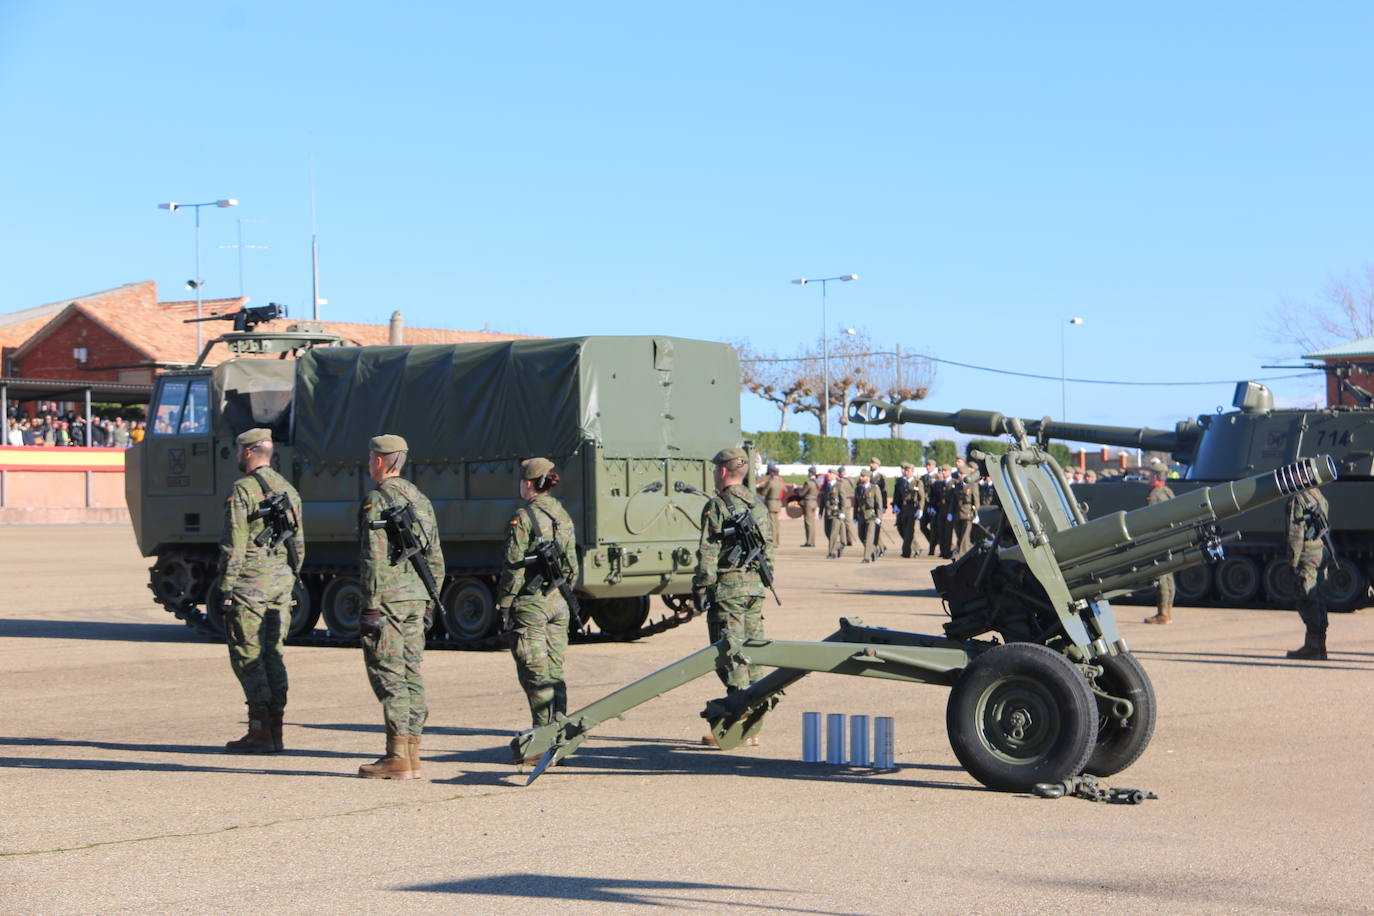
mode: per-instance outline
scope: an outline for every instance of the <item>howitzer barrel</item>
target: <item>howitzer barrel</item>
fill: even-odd
[[[1333,482],[1338,475],[1330,455],[1304,459],[1255,476],[1181,494],[1173,499],[1128,512],[1118,512],[1049,535],[1051,546],[1072,595],[1077,598],[1148,579],[1197,562],[1206,549],[1205,527],[1299,492]]]
[[[1071,441],[1100,443],[1104,445],[1174,453],[1188,451],[1196,438],[1195,425],[1188,421],[1183,422],[1172,432],[1164,430],[1066,423],[1045,418],[1039,420],[1021,419],[1028,435]],[[850,402],[850,420],[856,423],[874,425],[909,423],[949,427],[966,434],[984,436],[998,436],[1009,432],[1009,419],[998,412],[965,409],[952,413],[919,410],[895,406],[882,401],[860,398]]]

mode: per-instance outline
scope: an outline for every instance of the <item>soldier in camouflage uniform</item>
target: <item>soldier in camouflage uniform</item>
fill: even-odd
[[[1298,493],[1287,503],[1287,538],[1290,563],[1294,573],[1296,592],[1296,608],[1306,628],[1304,644],[1299,649],[1288,651],[1285,656],[1293,659],[1326,660],[1327,607],[1318,585],[1318,574],[1326,558],[1324,540],[1329,510],[1328,502],[1318,489]]]
[[[512,649],[518,676],[530,708],[533,728],[546,724],[567,711],[567,693],[563,675],[563,664],[568,642],[570,610],[564,596],[541,577],[538,571],[526,565],[526,557],[533,555],[535,544],[552,539],[561,549],[565,562],[563,573],[569,583],[576,583],[580,573],[573,521],[550,492],[560,480],[551,460],[535,457],[521,463],[520,497],[524,501],[512,518],[507,533],[505,564],[498,589],[498,608],[513,624],[514,641]]]
[[[773,559],[773,540],[765,507],[744,484],[747,456],[741,448],[726,448],[713,457],[716,493],[702,509],[699,557],[693,581],[693,589],[699,606],[706,606],[709,638],[713,644],[728,636],[741,639],[763,637],[763,606],[765,591],[757,562],[741,567],[737,540],[724,533],[727,518],[745,509],[753,517],[765,544],[765,560],[771,566]],[[717,660],[717,673],[729,693],[744,689],[760,678],[762,669],[722,655]],[[702,737],[705,744],[714,744],[714,737]],[[832,531],[839,531],[844,523],[837,521]]]
[[[236,481],[226,503],[220,546],[219,586],[231,665],[244,691],[249,713],[248,731],[242,738],[226,743],[226,750],[243,753],[273,753],[283,751],[282,726],[289,684],[281,650],[290,626],[292,593],[304,556],[304,538],[300,528],[301,502],[295,488],[270,466],[273,450],[270,430],[259,428],[246,431],[237,437],[238,465],[244,476]],[[285,493],[290,506],[286,517],[274,520],[270,517],[251,519],[271,493]],[[294,527],[295,533],[271,548],[269,534],[263,545],[255,542],[273,522]]]
[[[428,713],[421,670],[427,614],[431,600],[425,584],[409,559],[392,564],[391,543],[382,518],[383,511],[412,504],[418,525],[417,540],[428,548],[423,557],[437,588],[443,586],[444,566],[438,529],[432,505],[413,483],[399,476],[409,453],[406,441],[398,435],[380,435],[370,440],[368,471],[376,487],[363,502],[359,515],[361,578],[367,605],[362,617],[362,645],[369,682],[382,705],[386,729],[386,755],[359,768],[359,777],[408,780],[421,776],[420,738]]]
[[[1157,579],[1157,614],[1143,620],[1147,624],[1166,624],[1172,621],[1172,610],[1175,593],[1175,584],[1173,574],[1169,573]],[[1151,472],[1151,486],[1146,499],[1147,505],[1154,505],[1174,498],[1175,495],[1165,482],[1167,478],[1167,471],[1162,469]]]
[[[880,489],[872,481],[872,473],[868,468],[861,470],[859,483],[856,489],[854,500],[854,513],[858,524],[864,555],[861,563],[869,563],[878,559],[878,544],[879,526],[882,510],[882,501]]]
[[[786,484],[781,480],[778,464],[770,463],[767,467],[767,475],[757,488],[757,492],[764,502],[767,509],[774,534],[774,546],[780,546],[780,516],[783,506],[782,499]]]

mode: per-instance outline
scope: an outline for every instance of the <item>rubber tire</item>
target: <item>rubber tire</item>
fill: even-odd
[[[359,635],[361,615],[366,608],[365,591],[357,576],[336,576],[326,581],[321,596],[321,611],[330,635],[335,638],[355,638]]]
[[[1084,772],[1095,776],[1106,777],[1126,769],[1138,759],[1149,744],[1156,724],[1157,704],[1152,683],[1144,669],[1131,653],[1093,660],[1104,669],[1097,686],[1104,692],[1130,700],[1134,706],[1134,713],[1125,723],[1100,712],[1096,741]]]
[[[1266,565],[1263,575],[1264,594],[1268,602],[1275,607],[1290,609],[1294,607],[1296,599],[1296,580],[1289,563],[1284,556],[1271,558]]]
[[[1368,597],[1368,581],[1357,563],[1347,558],[1337,557],[1335,569],[1327,567],[1318,578],[1318,588],[1325,600],[1330,611],[1339,612],[1347,612],[1363,605]]]
[[[491,585],[482,579],[476,577],[465,576],[452,579],[440,594],[446,611],[442,615],[444,629],[450,639],[461,641],[483,639],[500,628],[500,616],[496,611],[496,604]]]
[[[298,578],[293,589],[290,626],[288,632],[288,637],[299,637],[307,635],[315,629],[320,616],[319,604],[314,599],[314,593],[302,579]]]
[[[1262,578],[1258,563],[1251,557],[1243,555],[1224,557],[1218,564],[1214,572],[1217,592],[1221,601],[1229,606],[1246,607],[1252,606],[1262,587]]]
[[[1214,584],[1213,570],[1209,564],[1201,564],[1178,571],[1175,575],[1175,604],[1189,606],[1210,599]]]
[[[646,622],[649,612],[649,596],[632,596],[627,597],[588,600],[582,601],[584,616],[589,616],[601,632],[616,639],[633,639]]]
[[[984,786],[997,791],[1030,792],[1036,783],[1059,781],[1081,773],[1093,750],[1098,721],[1096,701],[1082,672],[1063,655],[1037,643],[1016,642],[994,647],[980,654],[964,669],[950,693],[946,713],[946,725],[951,747],[963,767]],[[1039,726],[1024,748],[1018,748],[1001,721],[1013,709],[1024,709],[1028,703],[1042,714],[1031,717],[1031,726]],[[1004,706],[1000,715],[992,718],[989,707]]]

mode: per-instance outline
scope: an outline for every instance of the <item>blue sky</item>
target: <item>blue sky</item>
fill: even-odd
[[[0,114],[10,129],[0,150],[7,218],[0,227],[0,310],[16,309],[150,278],[171,298],[193,272],[193,215],[157,210],[156,203],[236,197],[242,206],[202,214],[206,296],[238,293],[235,233],[244,218],[245,252],[245,292],[258,304],[279,300],[304,315],[309,298],[310,158],[314,163],[325,317],[380,322],[399,307],[410,324],[554,335],[657,333],[739,341],[786,352],[814,343],[820,329],[819,289],[789,279],[858,272],[860,281],[830,289],[830,328],[860,327],[885,348],[1058,377],[1061,321],[1083,316],[1066,334],[1070,376],[1114,380],[1192,381],[1286,375],[1259,366],[1300,355],[1267,335],[1265,321],[1282,300],[1315,300],[1328,279],[1373,263],[1369,46],[1374,8],[1364,4],[990,4],[973,12],[920,3],[583,4],[108,3],[10,0],[0,5]],[[1130,388],[1070,384],[1071,420],[1159,426],[1230,403],[1231,386]],[[942,367],[925,408],[989,407],[1032,417],[1059,413],[1060,385]],[[1319,398],[1318,380],[1274,381],[1280,399]],[[745,427],[775,427],[776,411],[746,395]]]

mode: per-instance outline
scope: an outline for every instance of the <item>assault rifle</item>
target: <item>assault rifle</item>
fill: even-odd
[[[424,535],[412,503],[389,507],[381,510],[379,519],[370,522],[369,527],[373,530],[385,529],[390,548],[390,563],[394,566],[404,561],[409,560],[439,613],[446,614],[427,560],[431,545]]]
[[[1303,500],[1303,519],[1305,540],[1307,534],[1315,532],[1325,547],[1325,559],[1322,566],[1336,563],[1336,556],[1333,542],[1331,537],[1329,520],[1314,497],[1309,500]]]
[[[727,516],[721,535],[733,541],[726,558],[727,565],[745,568],[751,563],[757,563],[761,581],[772,593],[776,603],[782,605],[775,590],[773,573],[766,556],[766,542],[750,509],[746,507]]]
[[[234,322],[234,332],[251,332],[259,324],[282,317],[286,314],[285,308],[277,303],[270,303],[266,306],[252,307],[244,307],[237,311],[183,320],[183,323],[195,323],[219,320]]]
[[[253,476],[260,482],[264,495],[257,508],[248,517],[248,521],[264,520],[264,528],[252,539],[255,546],[276,549],[281,543],[286,542],[288,555],[293,571],[299,568],[299,559],[294,538],[299,528],[299,522],[289,498],[285,492],[272,490],[263,477],[255,472]]]
[[[521,568],[533,568],[533,575],[527,583],[533,588],[541,588],[546,596],[556,589],[563,597],[568,607],[572,621],[577,629],[582,629],[585,625],[579,602],[565,572],[570,565],[565,552],[554,538],[545,538],[536,510],[532,506],[528,511],[536,540],[531,553],[526,555],[520,565]]]

